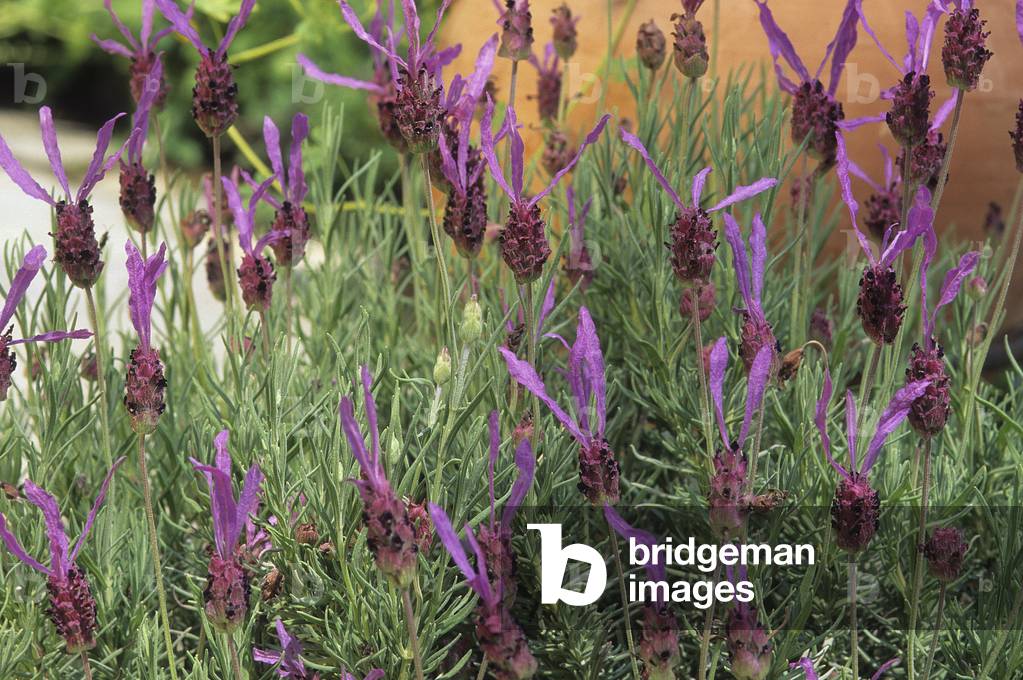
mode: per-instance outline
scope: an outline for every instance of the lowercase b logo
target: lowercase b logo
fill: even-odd
[[[528,524],[527,529],[539,531],[541,536],[541,603],[546,604],[557,604],[560,600],[570,606],[582,607],[592,604],[600,598],[606,586],[607,577],[606,566],[602,557],[594,548],[581,544],[573,544],[566,547],[562,547],[562,526],[558,524]],[[590,569],[583,593],[563,588],[564,575],[570,560],[587,563]]]

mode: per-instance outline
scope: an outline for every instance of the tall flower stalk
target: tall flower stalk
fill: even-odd
[[[124,404],[130,418],[132,429],[136,432],[139,472],[143,489],[149,541],[167,657],[172,678],[176,678],[176,667],[165,588],[163,582],[162,563],[148,471],[145,444],[146,436],[153,433],[165,408],[165,387],[164,368],[157,349],[151,344],[151,317],[159,278],[167,268],[164,245],[151,257],[146,260],[129,240],[125,246],[127,261],[130,318],[139,338],[136,348],[132,351],[127,371]]]
[[[86,572],[75,562],[102,506],[113,475],[126,458],[120,457],[111,467],[102,484],[77,541],[72,548],[55,498],[28,478],[24,483],[25,497],[43,513],[50,550],[50,566],[46,567],[28,554],[7,527],[6,517],[0,512],[0,537],[11,554],[24,564],[46,576],[49,605],[46,610],[47,615],[64,641],[67,653],[79,655],[82,661],[84,676],[91,680],[92,674],[87,652],[96,645],[95,635],[97,628],[96,604]]]
[[[174,0],[156,0],[157,6],[176,31],[193,45],[200,57],[193,90],[192,115],[198,127],[212,141],[215,207],[213,214],[213,230],[220,265],[225,277],[227,311],[230,318],[234,313],[235,288],[232,268],[228,267],[228,261],[223,242],[220,238],[222,213],[221,164],[221,138],[233,125],[238,116],[237,87],[227,53],[230,46],[240,30],[247,22],[256,4],[256,0],[242,0],[238,13],[232,18],[215,50],[205,45],[190,21],[190,15],[181,11]]]

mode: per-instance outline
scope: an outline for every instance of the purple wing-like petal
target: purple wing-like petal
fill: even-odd
[[[721,337],[715,343],[710,353],[709,365],[710,383],[710,390],[713,401],[720,434],[725,447],[730,449],[731,443],[728,436],[723,409],[723,385],[728,362],[728,353],[726,337]]]
[[[222,177],[221,179],[228,204],[238,229],[239,241],[242,248],[245,252],[252,252],[252,237],[253,225],[244,207],[236,184],[228,177]]]
[[[898,390],[881,416],[878,423],[876,432],[867,449],[862,465],[861,474],[866,475],[875,463],[882,447],[888,437],[902,422],[906,417],[913,402],[920,397],[931,383],[931,380],[921,380],[909,384]]]
[[[222,58],[226,53],[237,34],[240,30],[247,22],[256,4],[256,0],[242,0],[238,13],[230,20],[224,36],[220,42],[217,51],[217,56]]]
[[[834,95],[837,90],[842,72],[849,54],[855,46],[857,41],[857,25],[859,18],[856,0],[848,0],[839,28],[832,44],[834,50],[832,56],[829,85],[828,90],[829,94]]]
[[[45,247],[41,245],[36,245],[26,254],[20,267],[12,279],[6,295],[6,299],[3,307],[0,311],[0,332],[7,329],[8,324],[13,316],[18,305],[27,291],[30,284],[44,263],[47,253]]]
[[[142,18],[140,34],[140,47],[149,48],[152,32],[155,8],[153,0],[142,0]]]
[[[237,544],[246,520],[258,509],[260,487],[264,477],[258,465],[253,463],[248,470],[237,502],[234,521],[231,528],[231,533],[226,537],[229,548],[233,551]]]
[[[521,360],[505,347],[498,348],[508,365],[510,376],[542,401],[551,411],[556,418],[580,444],[589,444],[589,439],[574,420],[548,395],[543,381],[532,366],[526,360]]]
[[[265,650],[254,648],[253,651],[253,659],[257,662],[269,665],[275,665],[281,662],[283,658],[283,653],[269,650]]]
[[[750,265],[739,225],[731,215],[727,213],[723,215],[726,239],[729,243],[733,254],[733,263],[739,290],[748,309],[752,309],[753,305],[752,290],[750,278]]]
[[[512,189],[505,178],[503,170],[497,157],[492,128],[492,124],[494,109],[494,101],[487,95],[487,106],[481,121],[481,143],[482,151],[487,161],[492,176],[497,183],[512,200],[520,198]]]
[[[428,503],[429,514],[434,526],[434,530],[452,559],[463,574],[471,588],[486,602],[493,602],[493,596],[490,587],[485,566],[485,561],[470,527],[465,526],[466,538],[477,553],[477,569],[474,570],[452,526],[449,518],[441,507],[433,503]]]
[[[569,359],[573,369],[577,368],[582,379],[583,391],[586,402],[580,404],[580,412],[588,412],[590,395],[594,398],[596,414],[597,436],[603,438],[606,422],[606,386],[604,361],[598,335],[588,309],[584,306],[580,308],[576,337],[570,352]]]
[[[761,25],[768,39],[769,49],[775,64],[775,68],[781,88],[790,93],[795,91],[796,87],[783,73],[778,62],[779,57],[783,58],[795,72],[801,81],[806,82],[810,80],[810,75],[785,32],[778,26],[766,2],[756,0],[759,10],[759,17]]]
[[[804,657],[795,662],[789,664],[790,669],[800,669],[804,671],[805,675],[805,680],[819,680],[819,677],[816,671],[813,663],[811,659]]]
[[[658,543],[657,537],[650,533],[636,528],[627,523],[611,505],[604,503],[604,516],[612,530],[628,542],[634,541],[638,544],[653,546]],[[652,557],[645,566],[649,580],[655,582],[661,582],[667,579],[665,565],[660,561]]]
[[[274,174],[281,178],[285,178],[283,161],[280,142],[280,134],[277,127],[269,116],[264,116],[263,129],[264,142],[266,149]]]
[[[821,395],[816,404],[814,421],[820,435],[825,454],[829,462],[836,471],[847,480],[851,475],[835,461],[832,453],[831,440],[827,430],[827,415],[829,404],[833,391],[833,387],[829,367],[824,365],[824,382]]]
[[[81,533],[70,554],[70,562],[74,563],[94,523],[98,513],[104,502],[109,486],[116,471],[127,458],[123,456],[116,461],[108,472],[101,486]]]
[[[160,11],[177,32],[188,40],[200,54],[207,54],[209,50],[203,43],[196,30],[191,24],[189,16],[182,12],[178,7],[175,0],[156,0],[157,6]]]
[[[0,134],[0,165],[9,177],[26,195],[43,201],[52,206],[56,203],[49,193],[39,185],[14,157],[4,137]]]
[[[57,342],[66,340],[85,339],[92,337],[92,332],[84,329],[69,331],[52,331],[37,335],[29,338],[12,340],[8,345],[10,346],[22,344],[27,344],[43,342]]]
[[[857,470],[858,421],[856,402],[851,390],[847,390],[846,395],[846,403],[845,414],[847,439],[850,464],[850,470]]]
[[[373,669],[365,676],[364,680],[382,680],[385,678],[385,674],[383,670],[379,669]]]
[[[953,88],[951,96],[944,102],[934,115],[930,128],[932,130],[939,130],[947,119],[954,109],[958,90]]]
[[[97,134],[97,140],[95,152],[77,193],[75,200],[79,202],[88,197],[97,183],[102,180],[106,172],[120,157],[121,150],[113,153],[109,158],[105,158],[107,149],[111,140],[114,126],[119,119],[126,114],[119,113],[104,124]]]
[[[972,251],[962,256],[957,266],[947,272],[941,287],[938,301],[926,322],[925,329],[925,338],[928,342],[934,332],[937,314],[940,308],[949,304],[955,299],[959,292],[963,283],[974,270],[979,262],[980,252]]]
[[[104,6],[110,16],[112,21],[117,29],[126,41],[134,50],[138,51],[142,47],[128,28],[114,11],[112,7],[112,0],[104,0]],[[150,3],[144,2],[144,6]]]
[[[93,34],[89,38],[107,53],[128,58],[133,58],[135,53],[117,41],[108,39],[100,39],[97,35]]]
[[[46,575],[50,575],[51,571],[29,555],[27,553],[20,544],[15,536],[7,529],[6,519],[4,515],[0,512],[0,536],[9,551],[19,560],[30,567]]]
[[[378,421],[375,401],[371,392],[372,378],[367,365],[361,366],[361,378],[364,396],[364,403],[369,431],[372,445],[371,452],[373,459],[373,463],[379,470],[380,464],[380,455]]]
[[[65,575],[69,566],[69,551],[68,538],[61,517],[59,507],[53,496],[27,478],[24,484],[24,492],[27,499],[42,511],[46,527],[46,532],[49,540],[51,557],[50,568],[53,574]]]
[[[904,73],[904,68],[891,54],[882,44],[873,30],[868,23],[862,7],[863,0],[856,0],[857,11],[861,22],[865,31],[874,42],[884,56],[900,73]]]
[[[352,28],[356,35],[368,45],[379,52],[395,65],[406,66],[406,62],[397,55],[393,50],[383,46],[365,30],[356,13],[345,0],[339,0],[339,4],[342,15],[345,21]],[[414,32],[418,35],[418,29]]]
[[[669,195],[675,203],[678,210],[682,211],[685,207],[678,194],[665,177],[663,173],[650,156],[648,151],[639,138],[629,132],[621,127],[619,131],[622,140],[629,146],[638,151],[656,180]],[[696,194],[696,183],[694,179],[694,197]]]
[[[712,173],[712,168],[706,167],[699,171],[693,178],[691,190],[692,205],[697,208],[699,207],[703,191],[708,177]]]
[[[1016,27],[1018,36],[1021,42],[1023,42],[1023,0],[1017,0],[1015,16]]]
[[[373,459],[371,459],[365,447],[365,442],[358,423],[355,417],[353,402],[346,396],[341,399],[339,410],[342,426],[353,455],[359,464],[369,483],[374,486],[378,486],[381,481],[381,476]]]
[[[749,373],[745,413],[739,436],[738,447],[742,447],[748,435],[751,426],[754,413],[761,407],[767,383],[769,379],[774,356],[774,348],[768,344],[764,344],[756,354]]]
[[[309,135],[309,119],[304,113],[297,113],[292,120],[291,138],[291,145],[289,149],[289,164],[287,177],[289,197],[292,203],[299,204],[303,201],[308,192],[303,166],[302,145]],[[284,175],[279,175],[283,181]]]
[[[142,346],[149,349],[151,341],[151,315],[156,293],[158,279],[167,266],[165,258],[166,244],[161,244],[159,251],[144,262],[138,250],[129,240],[126,244],[129,296],[129,308],[131,320],[139,336]]]
[[[871,680],[879,680],[883,675],[885,673],[893,667],[900,663],[901,659],[897,657],[886,662],[871,676]]]
[[[522,504],[532,484],[534,478],[536,462],[529,440],[525,438],[517,446],[515,454],[515,462],[519,473],[513,485],[502,514],[501,524],[504,531],[509,531],[517,511]]]
[[[875,264],[875,259],[869,242],[858,226],[858,205],[852,191],[849,170],[850,162],[848,158],[844,137],[840,131],[836,133],[837,148],[836,153],[836,173],[840,186],[842,198],[848,209],[853,229],[860,245],[871,264]]]
[[[40,128],[45,151],[54,174],[64,191],[67,199],[71,200],[71,192],[59,149],[52,113],[48,106],[42,106],[39,111]]]
[[[508,107],[506,114],[505,126],[509,133],[511,174],[511,184],[515,199],[521,198],[523,194],[524,152],[524,143],[518,129],[518,121],[513,107]]]
[[[229,431],[225,429],[218,433],[215,437],[214,443],[215,451],[215,467],[229,477],[232,475],[232,460],[229,448],[229,439],[230,435]]]
[[[498,35],[494,34],[481,48],[476,59],[474,70],[466,82],[464,91],[456,105],[455,115],[462,119],[463,123],[471,116],[479,99],[482,95],[494,64],[498,45]]]
[[[754,215],[750,240],[752,263],[752,277],[753,297],[756,308],[762,313],[761,305],[767,258],[767,240],[766,227],[759,212]]]
[[[715,212],[740,202],[750,199],[767,190],[775,186],[778,181],[774,178],[761,178],[752,184],[748,185],[739,186],[728,196],[707,211],[710,212]]]
[[[191,458],[191,463],[196,471],[205,474],[211,494],[210,499],[213,526],[214,540],[217,552],[222,558],[229,558],[233,553],[233,547],[228,538],[234,534],[237,505],[233,495],[232,482],[231,477],[218,467],[209,466]]]
[[[303,54],[298,54],[295,59],[308,76],[314,79],[325,83],[347,88],[367,91],[379,95],[385,93],[385,88],[375,82],[356,79],[324,71]]]

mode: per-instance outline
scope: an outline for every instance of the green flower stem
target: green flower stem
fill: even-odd
[[[932,198],[931,207],[932,212],[936,215],[940,205],[948,175],[952,156],[958,133],[965,93],[964,89],[958,89],[956,99],[954,111],[951,124],[949,141],[945,151],[939,175],[937,187]]]
[[[616,532],[608,523],[608,529],[611,539],[614,556],[618,571],[619,581],[619,587],[622,605],[627,645],[629,653],[632,672],[634,680],[641,680],[633,636],[629,606],[625,583],[625,573],[622,564]],[[534,426],[534,432],[539,428]]]
[[[402,589],[402,598],[405,618],[409,636],[417,680],[424,680],[424,674],[421,657],[419,642],[415,617],[410,594],[408,588]]]
[[[442,241],[437,222],[432,190],[431,175],[429,164],[429,156],[425,153],[420,156],[425,182],[424,190],[426,195],[427,206],[438,274],[440,282],[441,296],[438,312],[438,322],[443,330],[438,336],[443,337],[444,332],[448,333],[452,348],[455,347],[455,334],[450,307],[451,303],[450,285],[444,255],[445,242]]]
[[[145,435],[140,433],[137,438],[138,444],[138,456],[139,472],[143,489],[145,507],[149,536],[150,549],[154,567],[154,573],[168,664],[172,680],[177,680],[176,661],[174,655],[168,611],[166,594],[163,583],[162,574],[162,564],[160,554],[157,530],[155,522],[151,491],[146,460]]]
[[[232,670],[235,680],[243,680],[243,676],[241,670],[241,664],[238,653],[237,647],[231,634],[226,634],[227,642],[229,650],[231,661]]]
[[[92,287],[85,288],[86,302],[91,325],[93,330],[96,360],[100,406],[100,414],[103,444],[106,467],[110,469],[113,464],[113,456],[109,420],[107,390],[104,355],[104,336],[100,318],[98,314]]]
[[[853,680],[858,680],[859,676],[858,671],[858,654],[859,654],[858,643],[857,598],[857,565],[855,555],[850,555],[848,563],[848,595],[850,610],[850,661]]]
[[[229,319],[233,319],[235,311],[235,289],[233,268],[229,264],[221,235],[222,197],[221,175],[222,171],[221,164],[221,137],[212,137],[214,169],[213,187],[214,191],[213,230],[214,240],[225,286],[225,300],[226,314]]]
[[[700,319],[699,302],[699,295],[696,287],[690,287],[688,291],[693,302],[693,327],[695,332],[697,365],[699,377],[701,405],[701,425],[706,445],[708,476],[714,476],[714,454],[709,393],[707,381],[707,368],[704,364],[702,330],[702,323]]]
[[[946,584],[941,582],[939,592],[938,607],[936,617],[936,622],[923,673],[923,680],[929,679],[938,641],[940,637],[946,598]]]
[[[703,680],[707,677],[709,660],[709,650],[713,624],[714,613],[716,605],[716,599],[712,599],[710,607],[707,608],[705,616],[700,648],[698,664],[698,679]],[[716,583],[720,575],[720,566],[715,570],[713,581]]]
[[[913,552],[915,565],[912,586],[908,633],[907,654],[907,664],[908,678],[912,680],[915,676],[915,655],[916,627],[918,619],[920,594],[922,584],[924,559],[922,553],[922,547],[926,539],[926,523],[928,507],[928,497],[930,489],[930,470],[932,446],[932,440],[929,436],[924,442],[923,455],[923,473],[921,497],[921,506],[916,545]]]

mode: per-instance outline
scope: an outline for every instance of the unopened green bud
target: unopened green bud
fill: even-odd
[[[466,305],[465,305],[462,322],[459,333],[462,341],[468,344],[474,343],[480,339],[483,329],[482,309],[475,295],[474,294]]]
[[[434,382],[438,385],[443,385],[449,380],[452,369],[452,361],[448,350],[445,346],[438,355],[433,371]]]

